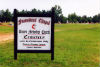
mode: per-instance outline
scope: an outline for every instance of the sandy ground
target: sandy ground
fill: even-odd
[[[1,26],[13,27],[14,26],[8,25],[0,25]]]
[[[14,39],[14,34],[13,33],[11,34],[0,34],[0,43],[8,40]]]

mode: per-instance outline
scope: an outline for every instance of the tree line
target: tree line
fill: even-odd
[[[56,5],[49,10],[48,11],[44,10],[41,11],[36,9],[35,8],[29,11],[25,10],[19,11],[17,10],[18,13],[26,14],[24,13],[33,14],[44,14],[44,15],[48,14],[52,12],[52,8],[54,8],[55,12],[55,16],[54,14],[55,18],[55,23],[60,23],[58,22],[63,23],[100,23],[100,14],[96,15],[92,17],[87,17],[86,15],[82,16],[79,16],[75,13],[69,14],[68,17],[66,17],[62,14],[62,10],[60,6],[58,5]],[[9,10],[9,9],[5,10],[1,10],[0,13],[0,22],[8,22],[13,21],[13,17],[14,13],[11,13]]]

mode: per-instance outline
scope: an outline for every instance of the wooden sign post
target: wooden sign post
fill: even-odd
[[[51,53],[51,60],[54,60],[54,9],[52,9],[52,13],[48,14],[33,14],[35,13],[31,14],[26,13],[28,14],[22,14],[18,13],[16,9],[14,9],[14,58],[16,61],[17,57],[17,53]]]

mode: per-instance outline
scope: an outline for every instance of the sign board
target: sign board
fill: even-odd
[[[54,25],[53,21],[54,19],[53,20],[54,15],[53,12],[54,14],[53,10],[51,14],[47,14],[43,15],[45,14],[38,15],[40,14],[35,15],[37,14],[19,14],[15,8],[14,13],[14,24],[15,22],[14,27],[14,59],[17,59],[17,53],[51,53],[51,58],[53,61],[54,57]]]
[[[17,50],[50,50],[51,48],[51,17],[18,17],[17,20],[18,20],[17,25],[18,26],[17,33],[18,34],[17,39],[18,37],[17,44],[18,42],[17,48],[18,46]]]

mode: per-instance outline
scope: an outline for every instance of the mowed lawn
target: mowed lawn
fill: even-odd
[[[3,34],[12,33],[14,32],[14,27],[9,25],[7,24],[9,23],[2,23],[4,24],[0,25],[0,34],[5,33]]]
[[[4,43],[0,43],[0,67],[45,67],[43,66],[48,67],[99,67],[100,63],[99,65],[100,56],[99,52],[100,46],[100,24],[55,24],[55,53],[54,51],[55,56],[54,61],[51,61],[51,54],[45,53],[47,54],[41,53],[18,53],[18,59],[16,60],[14,60],[14,45],[13,40],[7,41]],[[0,27],[0,32],[7,31],[5,32],[11,32],[14,30],[9,28],[11,27],[8,27],[6,31],[5,26],[4,28],[3,26],[1,31],[1,25]]]

